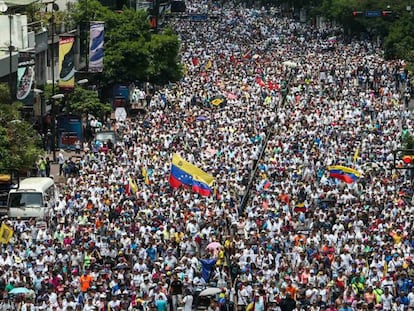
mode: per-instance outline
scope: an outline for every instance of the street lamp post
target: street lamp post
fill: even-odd
[[[56,133],[56,113],[55,100],[58,100],[63,98],[66,96],[63,94],[56,94],[51,97],[52,101],[51,114],[51,121],[52,129],[51,127],[52,140],[52,144],[51,144],[53,155],[53,161],[56,162]]]
[[[12,40],[12,22],[13,16],[12,16],[9,11],[8,15],[9,23],[9,44],[8,48],[9,52],[9,66],[8,85],[10,94],[10,98],[13,99],[13,95],[12,78],[12,52],[14,48],[13,49]],[[2,0],[0,2],[0,13],[4,13],[8,11],[8,7],[6,3]]]
[[[82,87],[90,81],[87,79],[82,79],[78,81],[77,80],[77,84],[81,86]]]
[[[63,98],[65,96],[62,94],[55,94],[55,56],[54,58],[55,50],[55,46],[54,48],[55,42],[54,40],[55,36],[55,19],[54,12],[59,10],[59,8],[55,1],[49,1],[41,3],[47,6],[47,5],[52,4],[52,14],[50,22],[51,30],[51,47],[50,51],[51,55],[50,60],[51,60],[52,92],[51,101],[52,105],[51,110],[51,120],[52,126],[51,130],[52,136],[52,144],[51,144],[53,155],[53,161],[56,162],[56,119],[55,100]]]
[[[40,97],[40,108],[39,131],[41,135],[43,148],[45,148],[44,121],[43,123],[44,112],[44,108],[43,95],[44,91],[40,89],[34,88],[33,91],[38,97],[37,99],[38,101]]]

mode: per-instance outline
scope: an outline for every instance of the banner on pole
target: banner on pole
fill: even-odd
[[[93,72],[103,72],[104,44],[104,22],[94,21],[90,25],[90,33],[89,56],[89,62],[88,71]]]
[[[35,79],[35,52],[19,52],[18,63],[17,78],[17,82],[16,99],[22,102],[24,106],[33,106],[33,94],[32,89],[33,83]]]
[[[75,36],[62,36],[59,40],[59,87],[63,89],[73,89],[75,82],[75,46],[74,44],[75,40]]]

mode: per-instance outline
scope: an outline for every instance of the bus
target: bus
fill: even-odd
[[[32,177],[21,180],[18,189],[11,189],[8,198],[8,217],[12,219],[17,218],[21,219],[38,218],[47,220],[49,218],[50,214],[58,199],[58,191],[53,179],[48,177]]]

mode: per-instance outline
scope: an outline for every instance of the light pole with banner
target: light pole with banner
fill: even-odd
[[[12,16],[10,11],[8,12],[9,26],[9,43],[8,47],[9,55],[9,67],[8,84],[10,95],[11,100],[13,100],[15,96],[14,95],[12,83],[12,53],[14,49],[13,45],[12,44],[12,22],[13,16]],[[1,13],[5,13],[7,12],[9,8],[5,2],[1,0],[0,3],[0,11]]]

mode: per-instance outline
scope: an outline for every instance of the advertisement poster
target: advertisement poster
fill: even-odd
[[[75,43],[74,45],[75,37],[73,36],[65,37],[60,37],[59,42],[59,87],[62,89],[73,89],[75,81]]]
[[[95,21],[90,23],[90,33],[89,56],[89,63],[88,70],[91,72],[103,72],[104,44],[104,22],[97,22]]]
[[[127,101],[129,101],[129,96],[130,94],[128,86],[124,85],[115,85],[113,91],[113,108],[114,110],[119,107],[126,107]]]
[[[77,141],[82,142],[83,137],[82,134],[82,117],[75,115],[62,115],[57,117],[57,128],[58,144],[58,148],[63,149],[75,150],[75,145]]]
[[[17,84],[16,99],[22,102],[24,106],[33,106],[33,92],[32,90],[35,77],[35,53],[25,52],[19,52],[18,64],[17,77]]]

